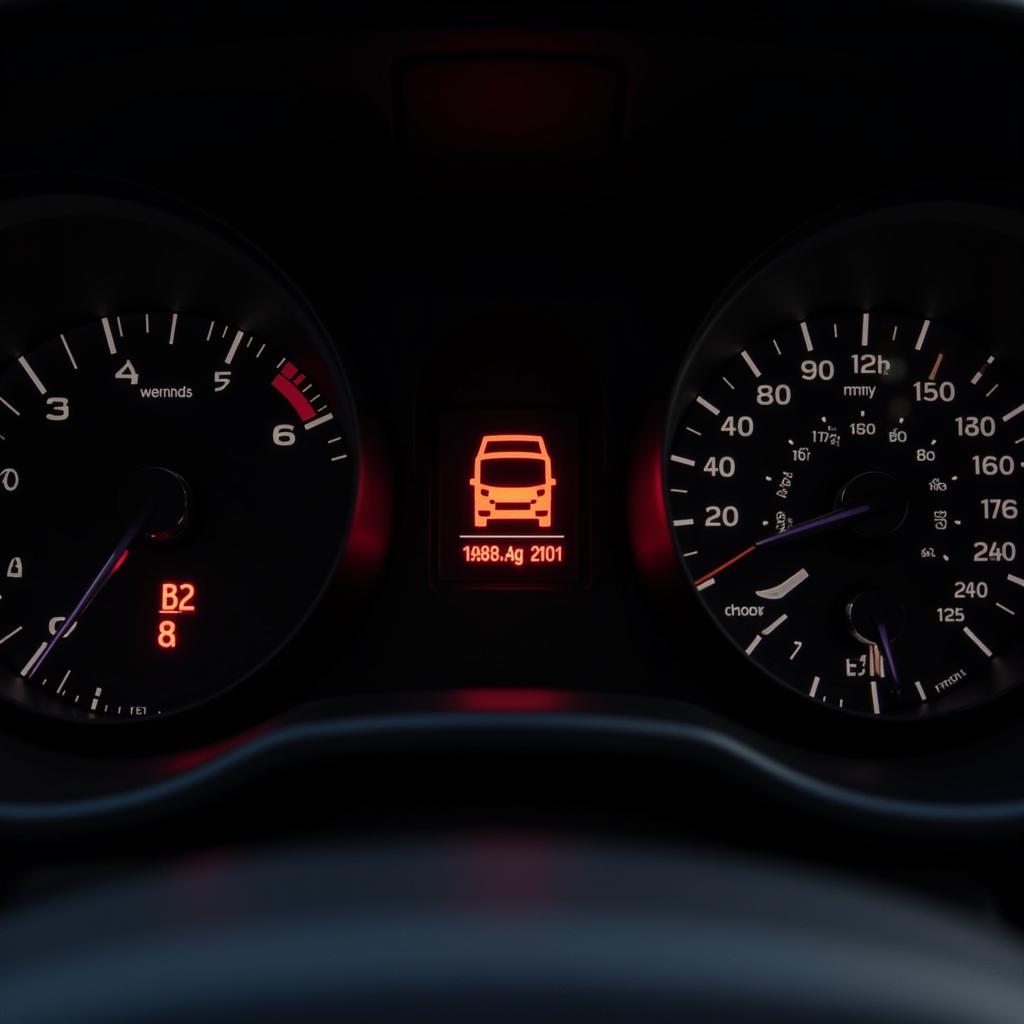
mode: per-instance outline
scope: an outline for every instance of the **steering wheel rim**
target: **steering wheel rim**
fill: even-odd
[[[583,1017],[640,1022],[684,1019],[725,1021],[806,1020],[1000,1024],[1024,1020],[1024,954],[1009,936],[921,902],[806,870],[703,853],[591,848],[545,839],[462,839],[195,858],[122,882],[59,898],[10,916],[0,931],[4,1024],[112,1022],[327,1020],[398,1022],[432,1019],[509,1021]]]

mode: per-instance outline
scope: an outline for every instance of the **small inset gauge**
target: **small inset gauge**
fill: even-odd
[[[145,718],[190,706],[247,676],[281,647],[307,615],[335,571],[352,510],[355,456],[351,409],[287,342],[222,321],[174,312],[108,315],[21,354],[0,375],[0,502],[4,527],[0,545],[0,658],[9,673],[7,693],[51,698],[54,711],[64,705],[98,717]]]
[[[708,375],[681,390],[664,452],[665,495],[678,553],[701,602],[745,656],[765,672],[817,702],[868,715],[915,713],[973,701],[1006,687],[1015,677],[1009,662],[1024,611],[1024,537],[1021,530],[1020,484],[1024,467],[1024,385],[1008,354],[970,344],[927,318],[892,316],[872,311],[791,324],[751,341]]]

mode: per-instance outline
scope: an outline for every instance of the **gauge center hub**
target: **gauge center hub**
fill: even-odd
[[[851,507],[866,505],[871,508],[867,514],[851,523],[851,529],[858,535],[865,538],[877,538],[895,533],[906,521],[909,510],[909,500],[905,485],[893,475],[879,471],[867,471],[854,477],[841,488],[836,499],[836,508]]]
[[[164,542],[177,538],[187,526],[193,507],[192,491],[186,480],[179,474],[165,467],[149,466],[135,473],[122,487],[119,494],[118,507],[124,517],[132,518],[145,513],[144,530],[147,539],[156,542]]]

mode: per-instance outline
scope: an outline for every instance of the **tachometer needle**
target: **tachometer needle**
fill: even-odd
[[[92,602],[125,559],[130,546],[138,536],[152,510],[152,504],[147,504],[121,537],[116,546],[84,592],[72,611],[64,620],[49,641],[29,663],[22,673],[26,678],[32,678],[40,668],[56,645],[68,632]]]
[[[759,548],[778,542],[826,529],[838,524],[864,515],[872,510],[872,505],[863,504],[839,509],[811,518],[782,531],[774,533],[756,542],[696,580],[695,585],[700,587],[712,580],[721,572],[733,565]]]

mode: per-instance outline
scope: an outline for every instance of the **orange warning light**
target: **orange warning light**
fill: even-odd
[[[557,482],[552,475],[552,465],[543,436],[523,434],[493,434],[482,437],[475,459],[474,477],[468,482],[473,491],[474,526],[481,529],[493,520],[529,520],[537,523],[540,528],[551,528],[553,520],[553,489]]]
[[[194,614],[196,610],[195,600],[197,589],[195,584],[188,582],[161,582],[160,587],[160,599],[158,615],[163,616]],[[177,646],[178,636],[176,623],[170,618],[158,618],[158,629],[155,642],[162,650],[174,650]]]
[[[161,586],[161,593],[159,614],[187,614],[196,612],[194,601],[196,593],[196,587],[193,583],[185,582],[180,583],[164,582]]]

